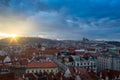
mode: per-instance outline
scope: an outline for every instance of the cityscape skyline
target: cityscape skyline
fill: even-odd
[[[51,39],[76,40],[80,40],[84,37],[86,37],[93,40],[120,40],[119,35],[120,37],[120,31],[119,33],[120,25],[120,10],[119,12],[120,6],[120,1],[118,0],[110,0],[112,1],[106,0],[75,0],[77,1],[71,0],[51,0],[53,1],[47,0],[0,0],[0,36],[1,38],[5,36],[11,36],[11,34],[26,36],[34,36]]]

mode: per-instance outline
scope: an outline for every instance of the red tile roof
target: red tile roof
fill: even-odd
[[[97,57],[100,55],[97,53],[91,53],[90,56]]]
[[[67,50],[69,51],[67,52],[74,53],[76,49],[74,48],[68,48]]]
[[[77,72],[75,72],[74,68],[70,67],[69,68],[69,69],[71,73],[72,76],[75,76],[79,74],[80,78],[83,80],[89,80],[87,79],[92,80],[98,80],[97,74],[96,74],[92,72],[88,72],[87,69],[85,69],[78,67],[76,68],[77,70]]]
[[[46,50],[42,52],[45,54],[54,54],[59,52],[59,50],[55,49],[44,49]]]
[[[28,48],[24,51],[23,52],[24,54],[31,55],[34,53],[37,54],[39,54],[40,50],[39,52],[39,49],[35,48]]]
[[[105,80],[106,75],[107,76],[111,79],[114,79],[115,76],[119,77],[120,73],[120,71],[114,70],[109,70],[107,69],[100,72],[102,72],[102,76]]]
[[[6,57],[7,56],[0,56],[0,60],[4,60]]]
[[[90,54],[85,52],[75,52],[75,54],[83,56],[90,56]]]
[[[29,68],[56,68],[57,66],[54,62],[50,61],[52,62],[29,62],[27,66]]]
[[[21,60],[17,61],[21,64],[19,65],[27,65],[28,63],[28,62],[25,58],[24,60]]]

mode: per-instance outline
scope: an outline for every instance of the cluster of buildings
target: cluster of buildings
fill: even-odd
[[[19,45],[9,46],[2,48],[0,48],[0,80],[45,80],[120,80],[120,48],[113,45],[110,45],[103,42],[92,42],[94,41],[89,42],[89,40],[85,39],[84,40],[81,44],[81,46],[73,47],[74,46],[66,47],[62,46],[62,47],[57,46],[53,47],[46,47],[46,45],[33,46],[25,45]]]

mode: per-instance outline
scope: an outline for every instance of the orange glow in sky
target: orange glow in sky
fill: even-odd
[[[11,33],[13,34],[1,33],[0,31],[0,36],[4,37],[8,37],[15,38],[17,37],[17,34],[13,33],[15,34]]]

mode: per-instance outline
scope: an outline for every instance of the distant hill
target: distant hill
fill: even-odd
[[[56,40],[44,39],[45,38],[32,37],[18,37],[16,38],[5,38],[0,40],[0,44],[29,44],[30,43],[31,44],[36,42],[39,43],[44,42],[48,42],[48,41],[52,43],[55,42],[56,42]]]
[[[20,45],[18,44],[22,45],[20,44],[27,45],[33,45],[37,46],[40,45],[49,47],[62,46],[60,47],[65,46],[70,47],[74,47],[80,43],[80,41],[68,40],[54,40],[42,38],[36,37],[16,37],[18,38],[13,39],[15,38],[5,38],[0,40],[0,45]]]
[[[41,46],[54,47],[58,46],[61,47],[66,47],[64,46],[69,47],[77,47],[81,46],[82,43],[84,46],[85,43],[81,41],[71,40],[54,40],[42,38],[36,37],[18,37],[16,38],[8,38],[0,39],[0,45],[32,45],[39,46],[43,45]],[[114,45],[118,47],[120,47],[120,42],[116,41],[106,41],[105,43]],[[91,41],[88,41],[88,43],[91,43]],[[95,43],[94,41],[93,45]]]

